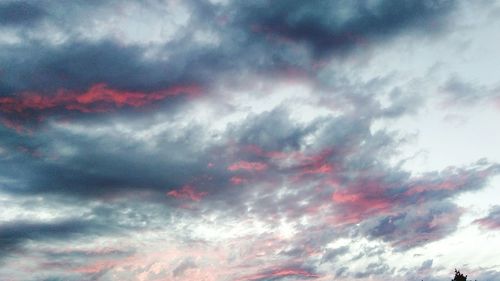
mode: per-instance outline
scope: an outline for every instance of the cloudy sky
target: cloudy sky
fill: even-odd
[[[372,280],[449,280],[455,267],[481,281],[500,280],[500,76],[500,1],[488,0],[337,0],[237,0],[65,1],[45,0],[21,1],[1,0],[0,9],[0,280],[18,281],[141,280],[203,281]]]

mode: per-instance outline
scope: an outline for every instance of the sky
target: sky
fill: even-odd
[[[312,280],[317,281],[450,280],[456,267],[478,281],[500,280],[500,82],[500,1],[490,0],[341,0],[335,1],[307,0],[130,0],[19,1],[1,0],[0,9],[0,280],[13,281],[139,280],[144,281],[266,281]]]

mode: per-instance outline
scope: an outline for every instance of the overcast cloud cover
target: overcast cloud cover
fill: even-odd
[[[497,74],[500,63],[500,2],[492,0],[341,0],[335,1],[264,0],[36,1],[0,1],[0,280],[171,280],[175,281],[356,280],[448,280],[457,267],[479,281],[500,280],[500,148],[500,79]]]

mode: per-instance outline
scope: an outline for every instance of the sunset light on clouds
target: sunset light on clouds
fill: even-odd
[[[145,281],[265,281],[311,280],[320,281],[450,280],[456,267],[478,281],[500,281],[500,76],[500,2],[492,0],[252,0],[50,1],[0,0],[0,281],[140,280]]]

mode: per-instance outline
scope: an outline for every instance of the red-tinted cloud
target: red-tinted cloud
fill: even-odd
[[[443,181],[434,183],[432,182],[417,183],[409,187],[405,194],[409,196],[419,194],[426,192],[437,191],[455,191],[465,186],[469,180],[466,175],[459,175],[458,177]]]
[[[179,199],[190,200],[195,201],[199,201],[209,193],[207,192],[199,192],[195,190],[195,188],[189,185],[185,185],[180,188],[180,189],[167,192],[167,196],[168,196]]]
[[[368,216],[381,214],[382,213],[388,213],[395,203],[388,198],[384,196],[381,190],[369,190],[368,187],[366,191],[352,191],[348,190],[344,191],[337,191],[332,194],[332,201],[340,211],[337,218],[340,222],[349,223],[357,223],[359,222]]]
[[[38,93],[26,92],[17,96],[7,97],[0,97],[0,112],[8,114],[18,114],[18,115],[30,113],[43,112],[50,110],[59,109],[88,113],[95,112],[108,112],[124,107],[141,107],[171,97],[182,95],[196,95],[200,93],[200,88],[197,86],[177,86],[158,91],[148,93],[135,91],[126,91],[109,88],[106,84],[101,83],[94,85],[84,92],[80,93],[62,89],[53,95],[43,95]]]
[[[316,154],[309,154],[299,151],[291,151],[287,152],[283,151],[271,151],[265,150],[256,145],[247,145],[242,148],[242,151],[261,157],[273,162],[277,163],[282,167],[299,169],[299,177],[309,174],[330,174],[334,169],[332,163],[329,163],[328,159],[333,153],[333,149],[326,149]]]
[[[244,184],[248,182],[248,179],[241,177],[238,176],[234,176],[230,178],[230,182],[234,185],[239,185]]]
[[[240,170],[249,171],[262,171],[267,169],[268,167],[267,163],[257,162],[240,161],[232,164],[228,166],[228,170],[231,171],[236,171]]]

